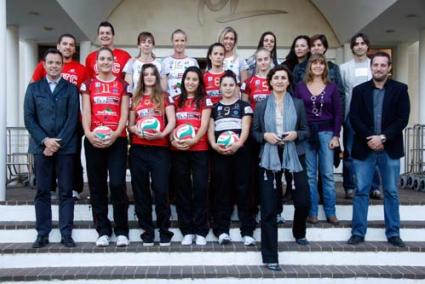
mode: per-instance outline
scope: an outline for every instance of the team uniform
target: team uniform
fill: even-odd
[[[150,176],[152,180],[152,189],[154,193],[154,197],[155,209],[157,218],[156,222],[159,228],[161,242],[169,242],[174,234],[169,231],[171,213],[168,199],[169,179],[171,164],[168,136],[154,140],[147,140],[132,133],[131,139],[130,160],[131,181],[133,190],[135,205],[135,209],[139,225],[144,231],[142,238],[143,242],[148,243],[153,243],[154,239],[154,226],[152,218],[152,202]],[[165,109],[173,106],[172,102],[167,93],[163,93],[163,110],[159,109],[154,103],[149,96],[143,96],[137,105],[133,105],[132,109],[136,114],[136,123],[147,118],[155,118],[159,120],[161,133],[165,128],[167,123]]]
[[[262,101],[268,97],[271,93],[271,91],[268,86],[267,79],[254,75],[248,79],[242,84],[241,88],[241,92],[242,92],[248,95],[249,102],[253,110],[255,110],[256,104]]]
[[[126,51],[118,48],[114,48],[116,49],[113,49],[114,63],[112,69],[112,73],[119,78],[124,78],[123,71],[123,69],[128,60],[132,58],[131,57],[130,54]],[[96,76],[98,74],[97,69],[96,59],[98,50],[91,52],[86,58],[85,64],[87,72],[87,78],[92,78]]]
[[[250,180],[249,176],[251,159],[249,150],[247,145],[243,145],[234,155],[222,155],[213,150],[212,161],[212,186],[214,193],[214,205],[213,210],[214,226],[213,231],[216,236],[220,236],[223,232],[229,234],[230,219],[233,209],[232,196],[232,192],[236,191],[236,202],[238,206],[238,212],[241,223],[241,237],[248,236],[252,237],[256,224],[252,208],[250,189]],[[225,105],[220,102],[213,108],[211,117],[214,121],[215,137],[216,140],[223,131],[234,131],[239,137],[242,131],[242,120],[244,116],[252,116],[253,112],[251,107],[248,103],[238,99],[236,102],[230,105]]]
[[[224,70],[229,70],[233,71],[236,75],[237,79],[237,83],[240,84],[241,79],[240,75],[241,71],[248,70],[248,66],[249,67],[245,60],[238,56],[237,57],[233,56],[229,57],[224,59]]]
[[[214,105],[218,103],[221,99],[222,95],[220,91],[220,80],[223,75],[224,75],[224,71],[220,73],[212,73],[211,71],[207,71],[203,76],[204,86],[205,84],[205,90],[207,94],[207,97],[211,100]]]
[[[176,206],[178,217],[179,226],[183,235],[191,234],[205,237],[209,231],[207,215],[209,161],[207,133],[196,143],[189,150],[183,151],[173,148],[173,167],[172,165],[174,182],[176,189]],[[175,101],[176,119],[176,127],[183,124],[188,124],[192,125],[197,133],[201,126],[202,112],[212,107],[212,103],[209,98],[203,99],[200,103],[199,109],[196,105],[194,98],[187,98],[183,106],[179,107],[178,96]]]
[[[155,59],[151,62],[143,62],[136,58],[132,58],[132,59],[128,61],[124,67],[123,72],[123,73],[130,74],[132,78],[132,85],[130,86],[132,91],[136,89],[140,76],[143,65],[149,63],[154,64],[158,70],[159,74],[161,71],[161,63],[159,59]]]
[[[165,58],[162,62],[161,71],[161,77],[167,76],[168,92],[172,98],[181,94],[181,90],[182,78],[185,71],[188,67],[194,66],[199,67],[198,63],[195,58],[187,57],[181,59],[177,59],[171,56]]]
[[[62,78],[75,85],[79,89],[81,85],[86,79],[86,70],[85,66],[74,60],[63,64],[63,69],[61,73]],[[76,157],[74,165],[74,179],[73,190],[74,190],[80,193],[83,191],[84,184],[83,175],[83,170],[81,162],[81,154],[82,142],[81,142],[84,132],[82,128],[81,121],[78,121],[77,132],[79,136],[79,139],[77,139],[77,150]],[[37,81],[42,79],[46,77],[46,72],[43,65],[43,60],[37,64],[37,65],[32,76],[32,81]]]
[[[111,236],[112,232],[111,223],[108,217],[108,189],[107,180],[109,172],[109,182],[110,196],[113,207],[113,212],[115,228],[114,231],[116,236],[121,235],[128,236],[128,202],[125,179],[126,173],[127,143],[126,132],[124,128],[121,134],[111,146],[102,149],[94,147],[86,137],[84,142],[86,158],[88,179],[90,192],[90,199],[93,210],[93,216],[97,231],[100,236],[106,235]],[[82,93],[90,96],[91,110],[91,121],[90,130],[92,131],[98,126],[106,126],[115,131],[118,127],[121,114],[121,106],[122,98],[129,95],[125,81],[116,77],[113,81],[103,81],[97,78],[91,78],[81,85],[81,91]]]

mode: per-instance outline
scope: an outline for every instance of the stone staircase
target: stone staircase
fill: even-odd
[[[283,272],[270,272],[261,266],[260,241],[255,247],[245,247],[241,242],[238,220],[234,214],[230,232],[233,243],[226,246],[218,245],[211,232],[207,237],[208,243],[205,247],[195,246],[180,246],[182,236],[177,227],[176,216],[174,206],[172,212],[172,230],[174,234],[171,247],[142,247],[139,235],[143,232],[138,227],[134,214],[133,204],[129,208],[130,230],[130,246],[122,248],[115,247],[113,241],[108,248],[97,248],[94,244],[97,234],[91,221],[91,208],[87,201],[80,201],[75,208],[75,224],[73,235],[77,248],[66,248],[59,244],[60,236],[57,226],[57,205],[53,206],[54,229],[50,235],[51,244],[41,249],[31,249],[31,243],[35,238],[33,202],[26,191],[21,200],[0,202],[0,283],[32,282],[37,283],[45,282],[94,283],[174,283],[277,283],[283,281],[293,283],[425,283],[425,194],[421,193],[402,191],[400,211],[401,217],[401,235],[407,246],[406,248],[397,248],[387,244],[384,232],[382,201],[372,201],[369,211],[369,227],[365,243],[355,246],[346,244],[350,231],[352,208],[349,201],[343,200],[340,193],[338,199],[337,214],[341,222],[339,226],[333,226],[323,221],[315,225],[309,225],[306,235],[311,244],[307,246],[296,245],[292,237],[290,220],[279,226],[279,257]],[[292,219],[293,205],[284,205],[284,217],[288,220]],[[260,231],[257,227],[255,238],[260,240]],[[322,210],[319,216],[321,220],[325,220]]]

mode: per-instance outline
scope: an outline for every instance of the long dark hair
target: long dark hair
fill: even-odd
[[[151,97],[152,102],[154,103],[155,107],[163,111],[164,105],[163,103],[164,93],[161,87],[160,80],[160,75],[157,68],[154,64],[150,63],[147,63],[143,65],[137,85],[135,92],[134,90],[133,99],[133,106],[137,106],[142,98],[146,90],[146,88],[144,80],[144,76],[145,70],[149,68],[153,69],[156,80],[154,88],[153,87],[154,91]]]
[[[298,59],[295,52],[295,48],[296,42],[300,39],[304,39],[306,42],[309,48],[311,47],[310,40],[310,38],[306,35],[298,35],[293,41],[289,52],[285,59],[285,60],[284,64],[292,71],[298,63]],[[310,55],[310,52],[308,52],[307,55],[306,59],[307,61]]]
[[[264,48],[264,39],[267,35],[271,35],[274,39],[275,43],[273,48],[271,52],[270,53],[272,61],[276,67],[277,64],[278,66],[277,55],[277,41],[276,36],[273,32],[269,31],[265,31],[261,36],[257,47],[257,50],[261,48]]]
[[[188,97],[187,91],[184,83],[188,73],[192,72],[197,74],[199,80],[199,84],[195,92],[195,94],[194,101],[197,109],[200,109],[201,103],[201,102],[205,97],[206,94],[201,70],[197,67],[195,66],[191,66],[186,69],[184,73],[182,78],[181,93],[178,99],[178,107],[183,107]]]
[[[211,68],[212,66],[211,60],[210,60],[209,56],[211,55],[214,48],[215,47],[222,47],[225,52],[225,48],[224,45],[218,42],[216,42],[209,46],[207,53],[206,59],[207,63],[207,70]]]

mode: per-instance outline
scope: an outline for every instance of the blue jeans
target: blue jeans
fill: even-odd
[[[354,132],[348,119],[344,124],[344,134],[343,138],[345,151],[346,151],[346,155],[343,162],[343,186],[346,191],[350,190],[354,190],[356,187],[355,172],[351,155],[354,137]],[[378,167],[376,167],[374,173],[372,185],[370,188],[370,193],[375,190],[380,190],[381,178]]]
[[[334,133],[330,131],[320,131],[318,133],[319,145],[317,149],[313,148],[309,142],[305,142],[306,154],[306,160],[308,181],[310,189],[310,196],[311,206],[309,215],[316,217],[318,214],[318,199],[317,182],[318,168],[322,179],[322,182],[325,214],[327,218],[335,216],[336,192],[335,188],[333,167],[334,151],[328,147]]]
[[[384,193],[384,204],[385,230],[387,238],[399,236],[399,227],[400,223],[399,210],[399,200],[397,188],[397,182],[400,171],[400,159],[391,159],[385,151],[372,153],[364,160],[354,160],[354,165],[356,172],[356,178],[357,186],[353,203],[352,235],[356,235],[361,237],[365,236],[367,228],[367,219],[369,200],[369,190],[373,181],[374,170],[376,166],[379,168],[382,178]]]

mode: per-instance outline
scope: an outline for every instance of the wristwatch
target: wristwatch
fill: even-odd
[[[385,143],[386,141],[386,136],[383,134],[381,134],[380,137],[382,143]]]

